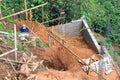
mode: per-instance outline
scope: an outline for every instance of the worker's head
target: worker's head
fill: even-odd
[[[26,29],[26,25],[24,23],[23,25],[23,29]]]
[[[23,27],[27,25],[23,24]]]

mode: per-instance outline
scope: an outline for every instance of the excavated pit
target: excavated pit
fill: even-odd
[[[68,69],[68,67],[63,64],[60,59],[56,57],[55,59],[48,61],[49,60],[44,60],[43,64],[46,66],[50,69],[54,69],[60,71],[67,71]]]

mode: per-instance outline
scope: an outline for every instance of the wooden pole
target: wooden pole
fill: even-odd
[[[0,8],[0,18],[2,18],[2,14],[1,5]],[[0,0],[0,3],[2,3],[2,0]]]
[[[26,9],[27,10],[27,7],[26,0],[24,0],[25,11]],[[26,11],[26,20],[28,20],[28,12]]]
[[[25,12],[31,10],[41,7],[47,5],[47,3],[46,3],[39,5],[25,10],[12,14],[1,18],[0,19],[1,20],[14,16]]]
[[[51,46],[51,39],[49,35],[48,36],[48,42],[50,48]]]
[[[16,24],[14,24],[14,41],[15,53],[15,59],[17,62],[17,42],[16,29]]]
[[[30,8],[30,21],[32,21],[32,10]]]
[[[42,24],[48,23],[56,20],[63,19],[66,17],[58,17],[60,18],[53,19],[48,21],[42,22]]]
[[[26,64],[26,62],[17,61],[4,58],[0,58],[0,60],[5,61],[17,63],[24,64]],[[30,64],[32,63],[27,63]]]
[[[2,57],[11,53],[15,51],[16,51],[16,49],[12,49],[14,50],[11,50],[0,55],[0,57]]]
[[[2,14],[1,7],[0,5],[0,18],[2,18]]]
[[[42,6],[42,22],[44,22],[44,6]]]

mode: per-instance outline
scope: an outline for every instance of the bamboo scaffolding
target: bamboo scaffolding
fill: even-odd
[[[0,18],[0,20],[3,20],[10,17],[15,16],[17,15],[25,12],[31,10],[41,7],[47,5],[47,1],[46,3],[33,7],[19,12],[13,14]]]

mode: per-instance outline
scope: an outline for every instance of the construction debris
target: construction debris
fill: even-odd
[[[102,61],[102,63],[104,64],[101,64],[105,66],[102,66],[102,70],[105,70],[105,73],[108,74],[111,72],[112,72],[112,67],[113,67],[111,59],[108,57],[106,57],[102,59],[94,62],[93,63],[92,61],[90,65],[92,69],[98,72],[99,70],[100,69],[101,69],[99,65]],[[91,59],[92,58],[88,58],[86,59],[81,59],[84,61],[88,64],[89,64]],[[85,65],[85,66],[82,67],[85,72],[87,72],[89,69],[89,67]],[[80,60],[78,61],[83,64]]]

